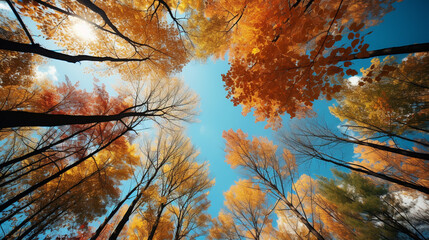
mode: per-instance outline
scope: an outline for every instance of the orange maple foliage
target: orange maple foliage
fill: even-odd
[[[235,105],[243,105],[243,114],[247,114],[253,108],[257,121],[268,120],[267,127],[278,128],[281,124],[280,116],[286,112],[292,117],[309,115],[311,111],[312,102],[324,95],[328,100],[340,89],[340,85],[330,80],[332,76],[356,75],[357,71],[350,68],[351,62],[346,60],[367,55],[368,44],[364,43],[364,35],[359,32],[366,27],[376,24],[378,19],[386,13],[392,10],[391,5],[395,0],[373,1],[355,0],[351,1],[335,0],[294,1],[270,1],[242,0],[238,1],[212,0],[207,2],[206,17],[218,19],[223,19],[224,30],[218,34],[227,34],[224,42],[219,44],[217,55],[222,55],[229,49],[229,60],[231,67],[227,74],[222,76],[228,96]]]

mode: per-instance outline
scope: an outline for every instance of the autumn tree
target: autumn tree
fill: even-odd
[[[6,1],[11,11],[7,17],[2,14],[1,51],[3,59],[1,67],[4,71],[1,84],[0,126],[3,156],[0,161],[0,193],[3,200],[0,206],[2,226],[8,226],[2,237],[25,238],[33,239],[48,229],[54,230],[69,225],[85,224],[105,214],[107,208],[117,201],[120,195],[119,184],[124,180],[130,180],[136,164],[132,142],[138,130],[148,120],[165,128],[193,118],[196,96],[182,86],[181,80],[170,78],[169,74],[178,72],[189,59],[183,36],[184,30],[171,5],[178,5],[175,1],[122,2],[63,1],[55,2],[34,0],[21,2]],[[111,97],[103,85],[95,85],[93,93],[81,90],[67,80],[58,87],[47,81],[36,79],[34,61],[39,61],[41,56],[69,62],[92,61],[102,62],[107,61],[106,65],[117,70],[125,80],[129,80],[130,89],[122,89],[118,97]],[[94,235],[99,236],[107,227],[126,200],[121,199],[114,209]],[[83,39],[71,30],[82,24],[93,32],[94,39]],[[153,183],[149,178],[142,177],[140,182],[125,195],[129,198],[135,193],[140,194],[148,182]],[[46,40],[53,40],[54,44],[66,50],[60,51],[44,47]],[[29,29],[26,25],[35,25],[39,30]],[[147,168],[147,174],[152,173],[154,168]],[[44,40],[34,36],[40,33]],[[182,3],[181,11],[187,10]],[[192,7],[194,2],[185,5]]]
[[[2,192],[2,225],[11,227],[5,236],[20,239],[25,237],[32,238],[47,229],[56,229],[68,224],[83,224],[103,214],[106,207],[113,203],[120,193],[118,186],[121,180],[129,179],[132,170],[131,166],[136,163],[133,156],[132,149],[124,135],[127,131],[99,126],[100,130],[111,131],[109,135],[104,134],[98,135],[99,139],[93,137],[97,135],[92,128],[88,133],[69,139],[65,143],[70,145],[58,144],[52,148],[40,152],[4,168],[9,170],[3,175],[1,184]],[[23,218],[17,218],[20,214]]]
[[[376,1],[311,0],[307,1],[251,1],[245,0],[232,2],[221,0],[206,1],[205,19],[201,16],[195,16],[191,23],[197,33],[195,42],[205,48],[216,50],[215,56],[223,56],[228,50],[231,67],[227,74],[222,76],[228,95],[234,105],[242,105],[244,115],[253,110],[258,121],[268,120],[268,127],[278,128],[281,124],[280,115],[287,113],[292,117],[309,114],[313,101],[323,96],[330,100],[342,86],[330,78],[334,76],[356,75],[357,71],[352,68],[352,60],[361,59],[390,54],[421,52],[428,51],[429,47],[427,43],[396,47],[369,51],[369,46],[365,41],[363,30],[378,23],[385,14],[391,11],[394,0]],[[198,31],[208,31],[199,35]],[[203,50],[201,54],[208,54]],[[196,24],[200,20],[201,25]]]
[[[4,201],[1,206],[2,212],[2,224],[9,224],[15,215],[25,211],[29,212],[28,219],[17,224],[11,231],[11,235],[28,225],[29,221],[37,217],[42,220],[48,220],[42,215],[52,207],[58,206],[51,214],[62,211],[62,215],[69,213],[69,217],[78,223],[89,221],[104,214],[105,208],[120,196],[117,187],[120,180],[128,179],[132,172],[133,158],[126,158],[132,151],[129,142],[134,136],[129,132],[145,120],[144,116],[137,115],[113,121],[94,121],[81,124],[58,126],[63,124],[57,124],[45,129],[35,129],[22,127],[10,129],[3,129],[2,137],[6,144],[2,146],[4,150],[4,157],[1,161],[1,178],[0,185]],[[189,119],[188,113],[192,113],[192,105],[195,99],[187,90],[183,90],[179,81],[172,80],[166,87],[162,81],[137,85],[139,94],[129,98],[110,97],[103,86],[96,86],[93,94],[80,90],[69,82],[56,86],[45,84],[43,89],[35,89],[31,99],[25,105],[21,104],[19,108],[33,111],[52,116],[79,116],[79,113],[89,114],[94,113],[99,117],[107,116],[129,111],[144,111],[151,109],[159,113],[145,115],[159,124],[170,123],[174,124],[178,121]],[[84,205],[69,206],[62,201],[72,204],[80,198],[74,196],[72,201],[66,201],[66,196],[72,197],[70,191],[81,194],[89,194],[87,190],[80,189],[86,184],[91,184],[90,175],[94,178],[103,176],[107,178],[100,182],[109,186],[97,189],[106,191],[102,194],[94,194],[79,203]],[[101,174],[104,166],[122,169],[124,175],[118,174]],[[128,169],[120,166],[121,161],[111,161],[114,155],[121,156],[122,160],[127,162]],[[4,106],[8,109],[13,109],[17,107],[15,100],[6,100]],[[71,214],[74,207],[81,210],[76,214],[82,214],[79,218]],[[92,171],[84,171],[92,161],[95,165]],[[80,212],[87,207],[91,207],[91,201],[95,202],[90,211]],[[5,98],[19,98],[19,95],[6,95]],[[104,161],[98,162],[97,156],[105,156]],[[52,220],[49,224],[56,223],[61,226],[62,222]],[[38,229],[31,229],[27,234],[38,232]],[[76,173],[77,168],[83,172],[82,176]],[[36,214],[27,211],[28,207],[34,210]],[[59,215],[55,218],[62,218],[66,222],[66,217]],[[45,229],[50,225],[40,224]]]
[[[66,89],[61,92],[64,96],[57,96],[51,91],[55,89],[45,89],[39,96],[40,103],[34,103],[33,109],[27,109],[21,108],[18,110],[8,108],[4,111],[0,109],[0,116],[3,118],[0,121],[0,128],[24,127],[35,126],[57,126],[79,124],[91,124],[105,122],[123,121],[127,119],[148,118],[155,121],[158,117],[170,122],[190,119],[194,114],[193,108],[197,101],[196,96],[188,89],[184,86],[180,79],[161,79],[155,82],[137,82],[133,89],[138,93],[133,93],[126,89],[122,92],[121,96],[133,96],[123,100],[122,106],[118,104],[116,112],[104,112],[98,109],[87,109],[79,108],[84,106],[77,105],[79,112],[74,113],[72,108],[68,108],[67,101],[61,98],[68,97],[70,102],[84,96],[82,91],[77,91],[73,92],[76,86],[72,86],[67,81],[62,88],[72,88],[69,93]],[[108,94],[105,89],[101,89],[103,95],[99,95],[99,101],[108,101],[104,99]],[[9,102],[12,100],[6,99],[5,102]]]
[[[340,131],[330,128],[326,125],[320,123],[310,122],[295,125],[294,130],[282,134],[283,142],[302,156],[309,158],[313,158],[328,162],[393,183],[396,188],[413,189],[428,194],[425,172],[428,170],[428,157],[427,150],[428,144],[425,138],[427,134],[427,122],[425,117],[427,113],[427,79],[426,75],[428,58],[426,53],[408,55],[402,62],[398,63],[391,57],[387,57],[382,63],[376,58],[370,68],[362,70],[363,75],[362,80],[356,86],[345,80],[342,92],[336,94],[338,101],[336,106],[331,107],[331,112],[343,122],[340,126]],[[342,153],[333,151],[333,149],[345,148],[355,143],[354,151],[359,154],[360,162],[340,157]]]
[[[234,168],[238,167],[242,168],[262,187],[268,191],[273,198],[279,201],[285,211],[287,211],[303,225],[305,226],[308,234],[318,239],[325,239],[318,228],[317,230],[315,224],[310,221],[305,212],[300,209],[300,199],[298,199],[298,203],[288,196],[288,192],[289,186],[293,185],[294,179],[297,169],[295,158],[289,150],[283,149],[282,158],[276,156],[277,147],[271,142],[264,138],[253,138],[253,140],[248,140],[246,135],[240,129],[236,132],[229,130],[228,132],[224,132],[223,136],[226,140],[226,161]]]
[[[343,223],[352,229],[354,235],[354,239],[395,239],[399,238],[412,239],[425,239],[420,224],[427,222],[427,214],[422,213],[410,214],[409,211],[410,207],[402,203],[400,197],[391,192],[383,185],[376,185],[369,179],[363,177],[356,173],[346,173],[333,170],[336,179],[334,180],[322,177],[319,182],[320,194],[330,203],[336,206],[337,213]]]
[[[69,232],[71,233],[64,235],[56,235],[56,237],[51,237],[49,233],[45,239],[66,240],[86,240],[91,238],[94,236],[95,228],[91,226],[86,225],[82,225],[75,229],[70,229]],[[114,228],[119,221],[122,217],[125,212],[127,207],[126,204],[125,204],[111,220],[109,224],[106,225],[102,232],[98,235],[99,239],[107,239]],[[125,234],[122,234],[121,237],[125,237]],[[52,233],[55,234],[55,232]]]
[[[206,235],[208,230],[209,225],[211,222],[211,217],[207,212],[211,202],[207,199],[208,195],[208,189],[214,185],[214,180],[210,179],[206,170],[202,169],[191,175],[193,176],[189,179],[177,189],[177,198],[166,208],[171,214],[175,227],[174,232],[174,236],[172,239],[176,240],[185,239],[194,239],[198,237]]]
[[[298,179],[293,182],[291,187],[292,191],[289,193],[288,197],[293,205],[297,206],[311,221],[314,226],[323,236],[325,238],[329,239],[332,229],[327,228],[325,221],[327,220],[326,213],[335,214],[335,213],[323,211],[324,204],[319,201],[320,197],[317,192],[317,181],[305,174],[301,174]],[[283,211],[288,207],[281,203],[276,210],[278,230],[276,234],[276,238],[285,240],[294,239],[315,239],[315,236],[307,234],[309,233],[305,226],[301,224],[299,220],[294,215],[287,211]]]
[[[376,58],[372,60],[372,64],[369,68],[361,70],[363,74],[361,82],[355,86],[345,81],[341,91],[336,94],[337,104],[330,108],[332,114],[344,122],[344,126],[349,128],[363,135],[382,136],[418,144],[428,147],[427,142],[420,140],[407,137],[408,133],[417,133],[423,136],[427,135],[428,104],[429,82],[427,75],[429,67],[429,57],[427,53],[422,53],[407,56],[403,61],[398,63],[393,57],[386,57],[382,62]]]
[[[172,239],[173,235],[174,227],[173,223],[171,220],[171,216],[169,212],[165,212],[159,213],[158,209],[159,207],[159,202],[150,200],[145,203],[145,210],[142,212],[139,208],[133,216],[128,225],[126,234],[128,239],[148,239],[153,229],[157,229],[153,233],[152,239]],[[153,226],[156,221],[156,227]],[[155,198],[155,195],[151,196]]]
[[[112,129],[133,126],[127,124],[150,120],[162,124],[162,121],[170,123],[189,119],[193,114],[193,106],[196,102],[195,96],[190,92],[182,87],[182,83],[176,79],[149,83],[138,82],[135,87],[136,95],[132,96],[128,89],[122,93],[129,96],[127,98],[121,97],[110,98],[104,86],[96,86],[95,91],[91,93],[80,90],[68,81],[57,86],[44,82],[43,88],[33,87],[23,91],[17,90],[3,96],[3,109],[0,114],[4,116],[1,121],[3,127],[13,125],[21,128],[3,129],[3,139],[10,141],[13,148],[9,149],[8,158],[3,159],[1,164],[2,170],[7,170],[7,167],[18,164],[26,159],[47,151],[51,151],[57,147],[65,146],[67,142],[79,137],[81,142],[92,138],[91,143],[98,143],[94,139],[99,138],[104,141],[102,134],[107,126],[111,134],[115,133]],[[23,126],[53,126],[45,131],[45,135],[38,140],[33,140],[22,138],[22,145],[30,150],[21,149],[17,141],[24,132],[32,132]],[[21,120],[11,118],[17,114],[27,114],[40,117],[22,119],[21,124],[13,124]],[[20,97],[19,93],[25,95]],[[39,133],[44,132],[39,129]]]
[[[15,101],[6,98],[19,98],[19,96],[6,95],[5,103],[12,103],[3,105],[7,110],[17,108],[29,111],[0,111],[7,114],[26,113],[41,116],[42,124],[32,124],[32,119],[23,119],[28,123],[19,126],[48,125],[42,122],[49,122],[51,126],[66,126],[46,130],[46,136],[34,142],[27,140],[23,141],[22,145],[33,149],[21,151],[16,144],[11,144],[13,151],[9,153],[9,157],[1,162],[2,170],[7,170],[7,167],[18,164],[26,159],[61,146],[71,147],[65,143],[78,137],[81,143],[87,142],[93,144],[101,144],[93,139],[99,138],[99,141],[107,141],[107,137],[102,135],[108,133],[113,136],[114,129],[125,127],[126,132],[132,128],[133,124],[139,123],[147,117],[156,122],[161,123],[161,118],[165,122],[173,123],[178,120],[185,120],[192,116],[192,106],[195,102],[195,97],[187,90],[182,88],[179,80],[171,81],[165,87],[166,82],[139,84],[137,89],[139,93],[132,98],[125,99],[121,97],[110,99],[108,94],[104,87],[96,87],[95,93],[90,93],[80,90],[74,85],[67,82],[58,87],[46,85],[28,105],[24,108],[22,104],[16,106]],[[12,130],[5,131],[4,139],[14,142],[17,136]],[[66,121],[51,122],[57,117]],[[67,125],[80,123],[89,125]],[[84,121],[73,121],[77,119],[84,119]]]
[[[213,225],[210,231],[209,239],[252,239],[259,240],[269,235],[272,228],[270,215],[274,208],[268,204],[266,194],[255,184],[248,180],[238,180],[228,191],[224,193],[225,199],[224,205],[226,209],[221,211],[218,217],[213,220]]]
[[[114,123],[106,124],[94,124],[83,126],[67,126],[55,128],[38,129],[24,128],[2,129],[2,139],[8,143],[4,145],[4,150],[8,152],[1,162],[1,166],[3,174],[1,179],[6,180],[10,174],[18,173],[26,168],[50,157],[54,158],[57,150],[59,160],[64,158],[68,155],[60,156],[59,155],[68,151],[71,156],[73,152],[83,151],[87,147],[94,147],[101,144],[109,139],[102,135],[109,131],[113,137],[121,128],[121,124],[118,125]],[[43,88],[34,85],[27,88],[20,87],[19,89],[11,90],[10,94],[2,95],[2,110],[8,111],[20,109],[35,112],[51,112],[77,114],[83,114],[97,111],[104,114],[121,111],[120,109],[128,108],[130,105],[120,97],[110,97],[103,86],[96,86],[93,93],[80,90],[68,81],[57,86],[52,85],[49,81],[43,83]],[[28,162],[19,167],[24,161],[29,159],[33,159]],[[39,138],[30,137],[34,134],[39,135]],[[4,171],[8,171],[7,175]]]
[[[169,206],[174,207],[174,203],[184,199],[182,198],[188,194],[195,193],[195,187],[200,188],[199,192],[203,192],[213,185],[208,176],[206,164],[198,164],[196,161],[196,151],[190,146],[185,146],[182,150],[181,148],[182,154],[171,159],[164,167],[160,173],[157,183],[158,189],[157,208],[154,221],[151,221],[151,229],[147,237],[148,240],[152,240],[157,232],[159,223],[163,215],[169,216],[175,214],[167,210]],[[179,238],[182,230],[185,230],[183,224],[187,224],[181,219],[177,219],[174,239],[175,238]],[[207,217],[202,220],[208,221]],[[198,183],[194,181],[199,180]]]
[[[168,73],[180,70],[188,60],[184,41],[187,39],[181,36],[184,31],[181,20],[174,12],[178,3],[162,1],[107,1],[96,3],[87,0],[75,1],[64,1],[52,2],[40,0],[16,1],[9,0],[9,4],[20,24],[20,28],[26,33],[26,41],[1,38],[1,49],[18,52],[36,54],[50,58],[73,63],[84,61],[108,62],[109,66],[119,67],[120,71],[129,68],[142,68],[148,72]],[[60,52],[44,47],[44,42],[34,38],[35,33],[27,27],[21,16],[28,17],[39,30],[45,40],[51,40],[57,45],[66,49]],[[86,36],[79,36],[78,32],[83,30],[90,31],[91,39]]]
[[[95,155],[91,161],[85,161],[56,178],[34,190],[31,195],[27,196],[11,209],[2,212],[2,223],[7,223],[12,229],[5,237],[15,237],[19,239],[30,236],[30,239],[47,228],[51,229],[60,228],[68,224],[80,226],[85,224],[104,214],[107,206],[109,206],[118,198],[121,191],[119,188],[121,180],[125,180],[131,177],[133,172],[132,167],[139,160],[134,154],[133,146],[126,145],[129,143],[124,139],[120,139]],[[49,165],[43,168],[31,171],[26,177],[14,184],[19,187],[33,186],[42,182],[48,177],[55,174],[66,167],[67,162],[63,161],[57,161],[56,164]],[[25,219],[12,217],[24,213]],[[4,194],[5,199],[14,194]],[[53,220],[49,218],[58,214]],[[20,187],[16,189],[20,192]]]
[[[330,163],[392,183],[398,184],[399,186],[416,190],[423,193],[428,194],[429,190],[424,180],[416,179],[413,174],[421,171],[425,172],[427,168],[428,154],[420,148],[410,149],[404,146],[371,140],[372,139],[353,135],[352,131],[341,131],[329,127],[324,124],[311,121],[302,122],[293,126],[293,130],[289,131],[285,131],[280,134],[281,141],[298,157],[303,161],[317,160]],[[396,169],[387,169],[389,164],[376,165],[378,161],[383,162],[382,159],[375,158],[368,161],[374,161],[373,169],[370,164],[360,163],[344,157],[345,153],[353,151],[354,144],[361,148],[365,148],[368,152],[372,152],[383,155],[388,158],[396,158],[397,160],[410,161],[409,163],[402,163],[393,160],[390,166],[397,164]],[[408,177],[405,169],[416,160],[419,164],[415,166],[414,170],[410,169]],[[418,176],[425,177],[424,173]],[[401,170],[402,166],[406,167]]]
[[[202,234],[206,234],[204,231],[210,219],[207,213],[204,213],[207,209],[209,205],[206,194],[201,195],[188,204],[186,210],[182,202],[173,203],[167,206],[168,211],[159,211],[159,206],[161,205],[157,199],[162,199],[157,194],[157,192],[153,192],[149,198],[145,198],[144,203],[135,213],[127,226],[125,234],[128,239],[194,239]]]
[[[173,212],[169,211],[167,207],[174,206],[176,201],[197,188],[202,192],[209,188],[212,184],[207,174],[207,165],[196,162],[197,153],[188,139],[178,132],[167,134],[161,131],[158,137],[154,142],[148,142],[142,150],[142,158],[140,162],[141,167],[134,178],[137,180],[136,185],[122,201],[116,206],[97,230],[92,239],[96,239],[105,226],[121,207],[127,199],[131,198],[132,201],[118,223],[113,230],[109,239],[116,239],[122,231],[131,218],[132,220],[128,229],[130,236],[144,236],[149,239],[157,239],[159,235],[165,234],[173,236],[174,229],[185,230],[185,224],[178,228],[174,221]],[[192,216],[182,216],[186,219],[193,219]],[[199,179],[198,184],[194,185],[196,179]],[[163,227],[168,227],[168,231]],[[134,215],[138,212],[138,216]]]
[[[295,183],[295,199],[301,198],[301,207],[305,209],[307,214],[311,214],[315,221],[323,226],[323,235],[330,239],[404,239],[421,239],[424,234],[424,226],[427,221],[427,215],[421,207],[426,204],[427,200],[423,199],[422,203],[416,204],[415,200],[420,197],[413,196],[411,201],[407,200],[409,191],[398,191],[392,188],[388,188],[388,184],[378,182],[357,173],[346,173],[333,169],[335,179],[329,179],[321,176],[318,181],[303,173]],[[297,237],[306,238],[302,233],[303,226],[296,223],[293,218],[277,210],[279,234],[276,239],[296,239]],[[376,233],[386,234],[385,237]]]

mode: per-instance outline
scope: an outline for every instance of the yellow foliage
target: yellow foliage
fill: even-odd
[[[156,212],[149,211],[145,211],[147,212],[135,214],[132,218],[128,226],[126,238],[132,240],[137,240],[146,239],[149,235],[156,216],[152,215]],[[164,240],[171,239],[173,235],[173,231],[174,227],[173,223],[169,219],[169,215],[163,215],[160,220],[155,233],[154,240]]]
[[[342,121],[348,121],[352,125],[356,125],[352,129],[364,135],[371,135],[375,134],[379,131],[391,132],[395,134],[401,134],[411,131],[416,131],[415,128],[425,128],[429,113],[424,104],[429,98],[427,84],[429,80],[428,76],[429,56],[426,52],[421,54],[409,55],[404,61],[397,63],[394,57],[388,56],[382,62],[377,58],[371,59],[372,65],[366,69],[361,69],[363,76],[360,84],[363,86],[353,86],[346,82],[341,92],[336,95],[338,105],[330,108],[331,113]]]
[[[268,217],[270,213],[270,208],[266,202],[266,193],[261,190],[258,185],[254,184],[249,180],[238,180],[228,191],[224,193],[225,199],[224,204],[229,212],[220,211],[219,215],[213,222],[213,226],[210,230],[209,239],[235,239],[239,236],[245,236],[248,238],[258,239],[262,236],[270,236],[270,231],[272,230],[271,221]]]

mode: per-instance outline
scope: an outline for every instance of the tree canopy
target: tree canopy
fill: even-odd
[[[267,127],[279,128],[281,124],[281,115],[288,113],[292,117],[302,117],[309,114],[314,100],[324,97],[330,100],[341,88],[341,84],[331,80],[333,76],[355,75],[359,73],[353,68],[353,60],[391,54],[428,51],[428,44],[413,45],[396,48],[388,48],[393,46],[386,46],[386,49],[369,51],[369,46],[365,41],[365,29],[378,23],[385,14],[393,10],[392,4],[396,1],[389,0],[381,1],[365,1],[355,0],[351,1],[335,0],[287,1],[237,1],[231,2],[219,0],[207,1],[206,16],[214,23],[208,23],[202,19],[202,31],[218,31],[222,36],[203,36],[199,42],[203,48],[216,49],[215,56],[222,56],[229,50],[230,71],[222,76],[228,96],[235,105],[242,105],[244,114],[249,113],[253,108],[257,121],[269,120]],[[223,23],[222,27],[210,26]],[[216,43],[216,47],[209,46]]]
[[[411,40],[399,46],[381,45],[381,49],[373,49],[367,35],[399,4],[394,0],[294,0],[287,1],[226,0],[110,0],[102,1],[80,0],[0,0],[0,237],[4,239],[173,239],[283,239],[428,239],[429,201],[428,103],[429,43]],[[267,121],[266,128],[276,130],[285,125],[273,141],[267,136],[252,136],[254,131],[242,122],[222,124],[230,119],[230,113],[218,99],[204,100],[215,95],[198,96],[199,82],[188,81],[189,87],[184,83],[185,67],[191,61],[210,64],[209,58],[227,60],[231,67],[222,76],[226,97],[235,106],[241,105],[243,116],[253,111],[256,121]],[[210,115],[222,129],[203,123],[198,130],[188,128],[200,111],[200,105],[223,109]],[[312,109],[315,100],[331,101],[330,113],[336,118],[325,125]],[[230,177],[224,167],[213,176],[210,167],[224,159],[237,174]],[[292,118],[316,117],[292,122],[282,116],[287,113]],[[359,73],[357,67],[364,58],[368,64]],[[210,146],[201,146],[200,138],[210,139]],[[211,69],[198,76],[203,84]],[[223,148],[225,155],[215,153]],[[325,170],[332,167],[332,176]],[[41,71],[48,66],[48,74]]]

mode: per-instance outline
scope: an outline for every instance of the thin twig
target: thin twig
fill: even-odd
[[[31,35],[28,30],[19,14],[16,10],[11,1],[12,0],[6,0],[6,1],[11,9],[15,15],[17,19],[21,25],[21,26],[29,39],[31,43],[31,44],[35,44],[35,43]]]

